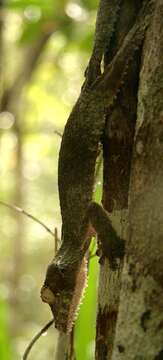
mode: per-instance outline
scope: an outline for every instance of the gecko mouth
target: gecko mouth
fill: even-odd
[[[66,333],[67,332],[68,314],[69,316],[70,305],[72,301],[73,296],[72,292],[63,292],[62,290],[62,293],[54,294],[50,287],[46,285],[44,285],[41,290],[41,297],[42,301],[48,303],[50,307],[54,317],[55,326],[58,330]]]
[[[57,297],[56,298],[53,304],[50,305],[54,318],[55,323],[55,327],[60,331],[66,333],[68,332],[68,320],[70,308],[70,306],[72,299],[73,296],[72,293],[65,293],[63,296],[63,294]]]
[[[41,290],[41,297],[43,301],[49,304],[54,317],[55,326],[58,330],[62,332],[67,333],[71,332],[74,323],[77,317],[79,308],[81,303],[81,300],[83,296],[87,281],[87,262],[85,258],[84,258],[78,271],[76,278],[74,289],[69,291],[62,290],[62,291],[54,294],[48,285],[44,285]]]

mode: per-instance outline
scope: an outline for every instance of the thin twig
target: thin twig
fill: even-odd
[[[53,319],[47,323],[33,338],[30,342],[25,351],[23,355],[22,360],[26,360],[28,356],[30,351],[35,343],[40,337],[42,335],[43,335],[54,322],[54,319]]]
[[[62,138],[62,134],[59,130],[55,129],[54,132],[54,133],[60,137],[61,138]]]
[[[59,247],[59,243],[60,241],[58,237],[58,230],[55,226],[54,231],[54,254],[55,256],[57,252]]]
[[[56,351],[55,355],[55,359],[59,360],[63,360],[67,359],[67,354],[69,346],[70,340],[70,334],[66,334],[62,332],[59,332],[58,338]]]
[[[51,229],[47,226],[41,221],[34,216],[27,212],[21,208],[14,205],[9,204],[0,200],[0,205],[2,205],[9,208],[9,209],[14,210],[28,217],[29,218],[30,218],[41,225],[45,230],[46,228],[46,231],[50,233],[53,237],[54,239],[54,234]]]
[[[73,327],[71,332],[70,337],[69,349],[68,360],[73,360],[75,358],[74,343],[74,332],[75,328]]]

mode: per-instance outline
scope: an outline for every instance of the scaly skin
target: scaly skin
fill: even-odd
[[[70,306],[73,302],[74,295],[76,299],[76,308],[82,294],[82,291],[85,286],[87,269],[85,258],[83,262],[84,255],[89,245],[89,240],[86,241],[89,220],[86,214],[92,199],[93,186],[94,182],[94,173],[98,149],[99,140],[104,128],[105,119],[104,118],[104,104],[98,93],[98,100],[95,92],[91,92],[89,89],[84,89],[67,122],[63,135],[59,157],[58,181],[62,220],[62,244],[54,260],[48,269],[46,278],[45,285],[52,290],[53,294],[61,294],[53,299],[51,307],[55,320],[55,326],[60,330],[65,332],[71,330],[72,319],[68,320],[70,312],[74,316]],[[45,286],[42,291],[42,299],[49,303],[49,299],[45,293]],[[90,123],[90,114],[96,125],[96,128],[92,129],[92,120]],[[80,285],[76,292],[74,290],[80,280]]]
[[[103,57],[106,50],[110,48],[110,44],[115,30],[116,25],[118,21],[121,7],[122,0],[100,0],[97,14],[96,27],[94,44],[92,53],[87,70],[86,69],[87,81],[90,85],[96,80],[97,76],[101,75],[101,62]]]
[[[42,300],[49,304],[53,312],[56,328],[61,331],[66,332],[71,331],[74,319],[86,282],[87,267],[86,265],[85,254],[89,246],[89,224],[92,223],[99,235],[102,244],[103,254],[109,258],[110,266],[114,269],[117,259],[122,257],[124,253],[124,245],[123,240],[119,239],[111,225],[106,213],[98,204],[92,203],[92,199],[96,159],[98,154],[98,148],[105,126],[105,106],[114,107],[118,93],[123,83],[127,68],[135,53],[142,43],[149,20],[150,6],[150,1],[146,1],[147,6],[143,7],[134,26],[126,37],[120,49],[110,65],[106,68],[104,73],[91,85],[86,81],[83,87],[79,98],[71,113],[66,125],[62,139],[59,157],[58,180],[60,201],[62,220],[62,244],[54,259],[47,269],[46,279],[41,291]]]

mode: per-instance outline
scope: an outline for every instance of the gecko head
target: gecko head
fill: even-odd
[[[62,268],[57,263],[53,262],[48,266],[46,277],[44,284],[41,290],[41,297],[43,301],[49,304],[53,314],[55,323],[55,327],[60,331],[66,333],[71,332],[73,325],[78,313],[78,311],[86,284],[87,280],[87,263],[85,257],[77,268],[71,267],[69,266]]]

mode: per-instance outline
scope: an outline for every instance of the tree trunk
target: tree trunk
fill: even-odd
[[[163,49],[163,37],[161,25],[163,14],[163,2],[159,0],[155,2],[155,9],[150,27],[147,32],[141,59],[141,69],[140,76],[138,110],[137,106],[137,92],[139,75],[140,53],[135,59],[125,81],[125,85],[120,95],[118,104],[114,112],[110,115],[104,141],[104,182],[103,203],[117,231],[126,241],[126,254],[124,264],[119,264],[119,270],[112,272],[107,261],[101,267],[99,290],[99,302],[97,320],[96,355],[97,360],[114,359],[161,360],[163,356],[163,314],[163,293],[162,289],[163,281],[163,254],[161,254],[161,233],[163,229],[163,204],[160,199],[163,192],[163,167],[161,161],[161,156],[163,152],[161,127],[162,121],[161,107],[163,80],[161,53]],[[125,24],[127,32],[127,13],[136,14],[136,2],[125,1],[120,17],[119,26],[121,30],[116,29],[116,37],[113,43],[113,54],[116,50],[116,41],[122,41],[123,23]],[[129,194],[129,222],[128,219],[128,192]],[[135,120],[136,122],[136,132],[134,137]],[[131,151],[134,143],[133,156]],[[129,229],[126,233],[127,226]]]
[[[126,76],[124,85],[119,95],[115,108],[108,114],[103,146],[104,165],[103,182],[103,205],[108,212],[113,225],[120,237],[126,239],[126,230],[128,223],[128,199],[130,172],[134,132],[136,119],[137,103],[137,94],[139,74],[141,48],[136,54]],[[110,359],[112,354],[119,303],[119,299],[121,283],[121,275],[123,264],[123,260],[119,265],[117,271],[112,271],[106,259],[104,265],[101,266],[99,285],[98,308],[96,334],[96,359]],[[112,61],[124,38],[133,25],[137,14],[141,6],[141,1],[132,1],[124,0],[119,16],[119,20],[117,25],[108,51],[105,52],[105,66]]]
[[[163,93],[163,65],[161,54],[163,51],[163,33],[162,28],[163,6],[163,1],[157,0],[150,28],[148,29],[143,51],[143,56],[140,77],[138,111],[132,165],[129,200],[129,229],[126,246],[126,255],[122,278],[122,286],[120,298],[120,304],[113,355],[112,359],[137,359],[150,360],[163,359],[163,256],[161,238],[163,231],[163,203],[161,197],[163,194],[163,167],[161,159],[163,152],[162,122],[161,105]]]

